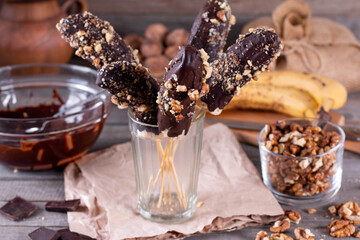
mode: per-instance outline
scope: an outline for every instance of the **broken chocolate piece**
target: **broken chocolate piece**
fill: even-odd
[[[56,27],[60,32],[62,37],[65,41],[69,42],[70,46],[77,49],[75,54],[90,62],[98,69],[109,63],[117,61],[137,61],[137,56],[133,51],[122,39],[115,31],[109,22],[100,19],[89,12],[83,12],[85,13],[71,15],[66,18],[60,20]]]
[[[213,70],[212,76],[208,80],[210,87],[209,93],[200,99],[206,104],[209,111],[213,114],[218,115],[240,89],[245,84],[252,79],[257,77],[260,73],[268,69],[270,63],[278,57],[282,48],[282,44],[278,36],[274,31],[259,28],[257,29],[250,29],[250,32],[244,36],[240,35],[235,44],[231,45],[218,59],[211,63]]]
[[[15,221],[28,217],[34,213],[37,209],[37,206],[17,196],[15,198],[11,200],[2,207],[0,209],[0,213],[9,219]]]
[[[52,230],[44,227],[41,227],[37,229],[29,234],[27,235],[33,240],[58,240],[60,236],[57,231]]]
[[[227,0],[207,0],[206,2],[198,14],[193,24],[188,42],[188,44],[193,46],[199,49],[204,49],[209,56],[209,63],[213,62],[223,50],[231,25],[235,24],[235,17],[231,14],[231,10]]]
[[[68,229],[60,229],[62,230],[58,230],[57,232],[59,236],[59,240],[96,240],[92,238],[88,236],[87,236],[74,232],[72,232]]]
[[[50,201],[46,203],[45,208],[48,211],[59,212],[63,212],[74,211],[77,209],[80,204],[80,199],[73,199],[75,200],[59,201]]]
[[[136,119],[142,122],[152,124],[156,124],[157,106],[156,102],[159,86],[157,82],[148,72],[146,68],[139,64],[132,62],[124,61],[122,62],[114,62],[107,65],[98,72],[98,76],[96,82],[99,86],[107,90],[113,95],[111,101],[121,109],[129,107],[135,115]]]
[[[170,64],[166,71],[163,82],[160,87],[157,103],[159,104],[158,121],[159,130],[162,131],[167,130],[167,135],[170,137],[175,137],[188,132],[192,119],[194,113],[196,102],[200,97],[206,94],[208,90],[208,86],[206,83],[206,77],[210,76],[209,70],[206,66],[208,65],[207,60],[208,57],[204,51],[199,51],[194,46],[187,45],[182,47]]]

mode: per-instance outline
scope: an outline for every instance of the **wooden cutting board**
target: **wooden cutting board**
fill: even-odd
[[[212,114],[207,114],[207,118],[212,118],[247,121],[266,123],[270,123],[285,118],[289,118],[289,116],[283,114],[271,112],[262,111],[244,110],[227,110],[222,112],[222,114],[218,116],[210,115]],[[240,142],[247,143],[256,146],[258,145],[257,140],[258,135],[259,131],[248,130],[232,129],[238,138]],[[345,141],[345,149],[350,151],[355,152],[360,154],[360,142],[352,141]],[[333,112],[330,112],[332,119],[331,121],[341,126],[345,124],[345,120],[344,116]]]

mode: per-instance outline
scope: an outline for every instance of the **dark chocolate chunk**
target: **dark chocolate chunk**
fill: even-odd
[[[74,232],[72,232],[68,229],[62,229],[57,231],[58,235],[59,233],[59,240],[96,240],[92,238],[88,236],[87,236]]]
[[[260,73],[268,69],[270,63],[278,57],[282,48],[282,42],[274,31],[259,28],[257,29],[251,29],[250,33],[249,33],[244,36],[240,35],[235,44],[231,45],[218,59],[211,63],[213,70],[211,78],[207,80],[210,86],[210,92],[200,99],[207,104],[208,110],[213,114],[220,114],[223,108],[230,102],[233,97],[240,89],[245,84],[252,79],[257,77]]]
[[[198,49],[204,49],[209,56],[210,57],[208,61],[210,63],[214,61],[218,57],[218,53],[222,52],[225,45],[228,34],[230,30],[230,26],[235,23],[235,17],[231,14],[231,10],[228,4],[227,0],[207,0],[197,16],[192,27],[190,36],[187,44],[194,46]]]
[[[130,107],[136,118],[138,120],[145,123],[153,124],[157,124],[156,114],[157,116],[157,105],[156,101],[159,88],[159,84],[148,72],[142,65],[131,62],[124,61],[122,62],[114,62],[107,65],[98,72],[98,76],[96,81],[99,86],[107,90],[113,95],[111,99],[114,104],[118,105],[119,108],[125,108]]]
[[[27,235],[33,240],[58,240],[60,236],[57,231],[52,230],[44,227],[41,227],[37,229],[29,234]]]
[[[108,22],[98,18],[89,12],[83,12],[85,13],[71,15],[66,18],[60,20],[56,27],[60,31],[62,38],[66,40],[72,47],[77,49],[75,54],[89,61],[98,69],[109,63],[117,61],[137,61],[137,56],[133,51],[122,39],[115,31],[113,27]]]
[[[208,56],[201,55],[207,53],[199,51],[194,47],[187,44],[186,46],[182,47],[170,64],[166,71],[163,82],[160,87],[160,90],[157,101],[159,105],[158,118],[159,131],[167,130],[167,135],[170,137],[175,137],[181,134],[186,134],[189,129],[195,109],[196,101],[207,92],[208,88],[206,81],[206,61]]]
[[[15,221],[28,217],[32,214],[37,210],[37,206],[17,196],[15,198],[11,200],[7,203],[1,208],[0,209],[0,213],[9,219]]]
[[[45,208],[48,211],[59,212],[63,212],[74,211],[77,209],[80,204],[80,199],[73,199],[75,200],[59,201],[50,201],[46,203]]]

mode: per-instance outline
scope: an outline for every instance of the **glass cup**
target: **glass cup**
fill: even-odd
[[[296,123],[302,126],[308,125],[321,127],[326,132],[335,132],[341,136],[339,143],[334,147],[329,150],[317,155],[307,156],[287,156],[270,151],[266,146],[266,138],[267,132],[265,126],[261,131],[258,138],[259,147],[263,180],[265,184],[273,193],[279,202],[290,205],[303,205],[301,206],[322,204],[327,202],[334,197],[341,187],[343,158],[345,135],[343,130],[339,126],[328,121],[309,118],[288,118],[290,119],[281,120],[288,124]]]
[[[170,223],[181,222],[191,217],[194,213],[196,209],[197,197],[197,190],[200,158],[202,142],[203,127],[205,112],[201,112],[193,121],[187,134],[172,138],[168,137],[159,131],[157,125],[151,125],[135,120],[130,110],[129,112],[129,123],[132,139],[132,144],[137,192],[138,209],[141,215],[145,218],[157,222]]]

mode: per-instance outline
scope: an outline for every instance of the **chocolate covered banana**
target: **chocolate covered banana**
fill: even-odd
[[[157,82],[148,72],[146,68],[141,65],[134,62],[124,61],[117,62],[113,62],[108,64],[99,70],[96,82],[101,87],[107,90],[113,95],[111,101],[121,109],[129,107],[134,114],[136,119],[142,122],[153,124],[157,124],[157,112],[158,108],[156,103],[159,86]]]
[[[212,114],[216,115],[220,114],[223,109],[230,101],[237,92],[239,92],[241,87],[264,71],[268,69],[270,63],[278,57],[282,48],[282,42],[274,31],[260,28],[256,29],[250,29],[249,33],[245,35],[240,35],[236,42],[232,45],[215,61],[211,63],[211,67],[213,68],[212,75],[208,80],[210,90],[208,94],[201,98],[202,102],[206,104],[208,109]]]
[[[98,69],[111,62],[122,61],[137,62],[137,54],[132,51],[131,47],[127,46],[120,36],[115,31],[109,22],[100,19],[89,12],[85,12],[81,14],[74,14],[60,20],[56,27],[60,32],[63,39],[69,43],[71,47],[77,49],[75,54],[90,62]]]
[[[167,135],[170,137],[175,137],[188,132],[194,113],[196,102],[199,98],[207,93],[209,89],[206,80],[211,74],[211,69],[207,61],[208,57],[206,53],[202,50],[197,50],[194,46],[187,45],[182,47],[175,57],[170,63],[165,73],[163,82],[160,86],[157,102],[159,106],[158,117],[157,115],[159,131],[167,131]]]
[[[188,44],[193,46],[199,49],[204,49],[209,56],[209,63],[213,62],[223,50],[231,25],[235,24],[235,17],[231,13],[231,9],[226,0],[207,0],[198,14],[193,24],[188,42]]]

